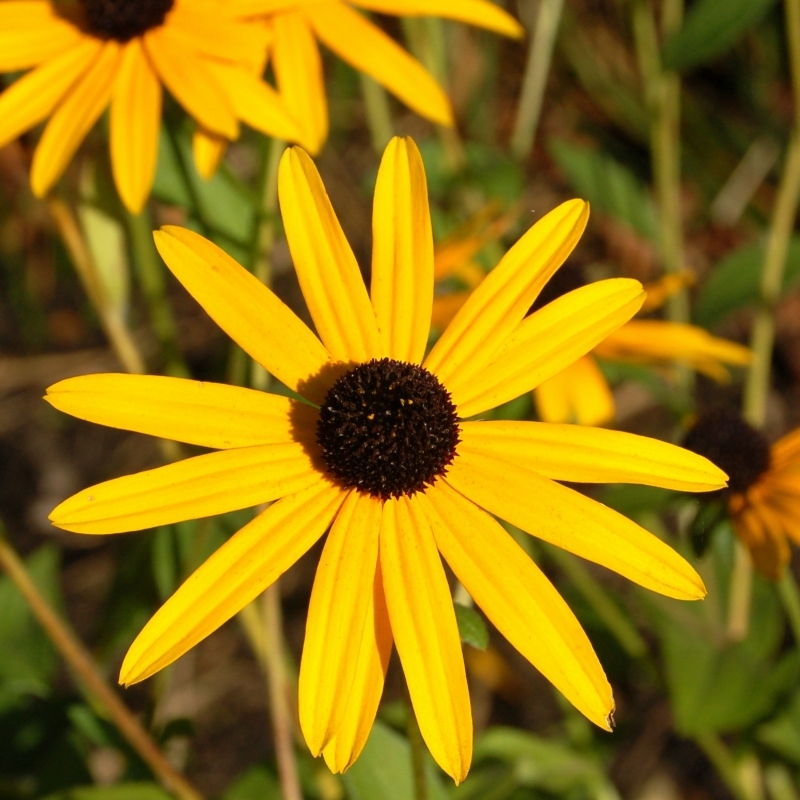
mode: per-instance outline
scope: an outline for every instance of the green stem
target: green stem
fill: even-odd
[[[709,732],[697,735],[694,739],[712,763],[719,774],[737,800],[750,800],[742,785],[735,762],[731,753],[717,734]]]
[[[540,118],[544,94],[552,60],[553,51],[559,28],[564,4],[564,0],[542,0],[539,7],[533,39],[529,47],[528,57],[517,114],[510,144],[513,155],[520,160],[526,159],[532,150]]]
[[[425,762],[427,751],[410,698],[407,702],[407,734],[410,746],[415,795],[415,800],[428,800],[429,796]]]
[[[362,93],[364,99],[368,125],[374,150],[380,155],[388,144],[394,134],[394,129],[388,97],[386,90],[371,77],[363,73],[359,73]]]
[[[800,591],[793,573],[787,568],[778,584],[778,591],[786,613],[796,644],[800,646]]]
[[[200,197],[197,191],[192,173],[192,169],[187,162],[185,153],[174,125],[165,121],[165,129],[171,144],[181,177],[191,205],[191,209],[203,235],[207,237],[210,231],[210,227],[207,222]]]
[[[735,543],[735,560],[731,575],[728,607],[727,636],[730,641],[735,642],[741,641],[747,636],[749,629],[753,574],[751,557],[746,547],[737,539]]]

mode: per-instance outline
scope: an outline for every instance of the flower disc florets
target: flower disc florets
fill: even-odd
[[[446,468],[454,459],[459,438],[458,416],[449,393],[433,374],[421,366],[385,358],[359,365],[338,379],[329,390],[320,411],[317,436],[328,471],[343,485],[385,500],[422,491],[446,472]]]
[[[748,423],[735,411],[728,409],[718,409],[702,415],[687,435],[684,442],[685,448],[705,457],[729,475],[729,492],[737,494],[746,492],[770,466],[770,447],[764,435]]]
[[[151,29],[162,25],[175,0],[82,0],[82,26],[91,34],[99,38],[127,42]]]

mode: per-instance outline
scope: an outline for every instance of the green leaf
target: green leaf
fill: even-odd
[[[222,800],[281,800],[282,794],[279,783],[274,775],[265,766],[255,766],[248,770],[231,785],[222,796]]]
[[[666,43],[663,50],[663,64],[667,69],[684,70],[703,63],[722,53],[738,41],[748,29],[760,22],[777,0],[697,0],[690,10],[682,26]]]
[[[789,707],[770,721],[763,724],[756,730],[756,737],[759,742],[771,748],[785,758],[800,765],[800,695],[795,695]]]
[[[172,796],[155,783],[147,782],[130,782],[107,786],[100,786],[78,787],[48,795],[44,800],[173,800]]]
[[[459,603],[454,603],[455,612],[460,636],[463,642],[481,650],[485,650],[488,646],[489,642],[489,633],[485,623],[481,616],[474,608],[468,607]]]
[[[758,301],[760,274],[764,256],[764,243],[748,244],[726,256],[716,265],[698,297],[695,309],[695,321],[705,327],[713,326],[729,314]],[[788,292],[800,284],[800,235],[794,235],[790,241],[788,251],[783,283],[783,293]]]

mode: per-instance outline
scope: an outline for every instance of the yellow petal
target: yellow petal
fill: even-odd
[[[132,214],[139,214],[150,193],[156,170],[161,119],[162,95],[161,85],[146,56],[140,40],[135,38],[125,46],[111,106],[110,125],[110,141],[112,164],[115,181],[124,204]]]
[[[334,735],[342,722],[356,672],[374,587],[383,501],[353,491],[344,503],[329,534],[317,570],[310,601],[299,676],[299,714],[301,728],[312,755],[318,756]]]
[[[311,24],[317,36],[329,49],[356,69],[369,75],[385,87],[416,112],[434,122],[444,125],[453,125],[453,118],[449,101],[444,91],[424,67],[393,40],[359,13],[343,3],[321,3],[308,5],[303,12]]]
[[[150,30],[144,37],[145,48],[160,78],[172,94],[190,115],[206,129],[230,140],[238,138],[239,127],[231,101],[208,66],[211,62],[204,59],[181,40],[175,33],[172,26],[162,26]]]
[[[246,16],[265,15],[297,9],[317,0],[236,0],[235,8],[237,15],[245,17]],[[328,2],[339,0],[327,0]]]
[[[636,313],[644,300],[645,294],[639,282],[627,279],[611,279],[594,283],[568,293],[527,317],[508,338],[496,356],[479,374],[463,370],[446,383],[462,417],[472,416],[523,394],[573,363]]]
[[[60,411],[94,423],[215,449],[228,449],[270,444],[287,444],[294,441],[313,442],[315,437],[317,410],[285,397],[235,386],[168,377],[121,374],[97,374],[67,379],[48,388],[45,399]]]
[[[433,530],[439,550],[467,591],[501,633],[579,710],[598,726],[610,731],[609,718],[615,708],[611,688],[589,640],[572,612],[556,590],[532,560],[494,519],[450,488],[446,481],[440,481],[420,499]]]
[[[260,281],[214,244],[188,229],[168,225],[154,235],[158,250],[171,271],[218,325],[254,359],[278,379],[313,402],[321,403],[330,381],[321,380],[332,365],[328,352],[302,321]]]
[[[457,783],[463,781],[469,769],[472,751],[472,720],[461,645],[454,609],[446,577],[429,524],[419,505],[404,497],[385,503],[381,533],[380,557],[390,621],[412,703],[422,735],[434,759]]]
[[[70,48],[77,46],[83,37],[79,29],[60,18],[54,11],[52,3],[45,0],[6,0],[0,3],[0,71],[9,72],[26,69],[58,56]]]
[[[647,588],[670,597],[686,600],[702,599],[706,593],[702,580],[689,563],[662,541],[638,525],[600,503],[513,463],[467,451],[459,454],[448,469],[447,481],[462,494],[488,511],[529,533],[577,555],[606,567]]]
[[[85,36],[78,44],[19,79],[0,95],[0,147],[8,143],[49,116],[76,82],[97,59],[103,47],[102,42]]]
[[[50,520],[57,527],[77,533],[104,534],[133,531],[250,508],[298,492],[319,481],[320,474],[303,445],[292,443],[239,448],[202,455],[154,469],[104,482],[79,492],[63,502],[50,513]]]
[[[427,0],[350,0],[354,5],[384,14],[411,16],[438,16],[474,25],[515,38],[521,38],[524,34],[524,29],[516,20],[494,3],[483,0]]]
[[[387,610],[381,568],[377,563],[366,621],[363,631],[357,665],[343,717],[335,734],[323,751],[326,764],[333,773],[345,772],[357,759],[367,741],[378,710],[393,645],[393,638]]]
[[[678,446],[647,437],[624,432],[578,426],[537,422],[504,420],[500,421],[466,422],[461,424],[461,441],[457,447],[460,454],[472,453],[505,462],[511,468],[521,467],[553,480],[572,482],[641,484],[688,492],[716,490],[726,485],[726,475],[707,459]]]
[[[214,175],[224,157],[229,141],[199,127],[193,132],[192,145],[194,161],[198,172],[204,180],[210,180]]]
[[[132,644],[122,664],[119,682],[129,685],[145,679],[174,661],[230,619],[276,580],[305,553],[325,532],[344,500],[345,493],[323,480],[306,490],[277,502],[239,531],[194,572],[151,619]]]
[[[279,199],[287,239],[302,291],[318,333],[333,358],[342,362],[364,362],[382,355],[375,316],[356,260],[342,230],[315,165],[308,155],[299,148],[290,148],[282,156],[279,173]]]
[[[534,397],[539,418],[543,421],[555,423],[573,422],[588,426],[604,425],[613,421],[616,411],[613,394],[603,374],[596,361],[590,354],[579,359],[553,377],[543,382],[534,388]]]
[[[435,345],[424,364],[448,386],[454,380],[461,380],[462,375],[477,375],[492,359],[526,314],[543,287],[576,245],[587,223],[589,211],[588,204],[580,200],[574,200],[563,204],[545,216],[518,241],[467,300]]]
[[[321,56],[316,41],[307,21],[301,13],[285,13],[276,15],[273,21],[274,30],[273,67],[278,87],[292,116],[302,128],[304,142],[312,154],[316,155],[322,148],[328,135],[328,112]]]
[[[433,295],[433,241],[425,171],[419,151],[412,139],[394,138],[386,148],[378,174],[374,199],[373,224],[373,250],[371,296],[379,331],[382,353],[394,359],[421,364],[426,348],[430,326]]]
[[[106,42],[92,65],[72,88],[66,98],[51,117],[35,151],[31,169],[31,187],[36,196],[43,197],[62,174],[78,147],[110,101],[121,60],[121,47],[115,42]]]

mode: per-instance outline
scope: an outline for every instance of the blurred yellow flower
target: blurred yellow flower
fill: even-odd
[[[317,41],[321,42],[340,58],[380,83],[416,112],[438,124],[453,125],[452,112],[445,92],[421,64],[355,8],[398,16],[437,16],[472,24],[512,37],[522,37],[523,29],[513,18],[489,0],[233,0],[232,7],[242,16],[270,15],[274,35],[272,63],[279,88],[295,117],[303,127],[307,145],[314,154],[321,149],[328,136],[328,115],[322,63]]]
[[[303,142],[301,132],[276,92],[258,77],[265,61],[269,33],[265,27],[234,19],[223,1],[219,0],[0,0],[0,71],[12,72],[34,68],[0,94],[0,147],[49,117],[32,162],[31,183],[35,195],[43,197],[60,177],[82,140],[110,104],[110,147],[114,177],[123,202],[132,213],[140,212],[148,196],[155,176],[161,119],[162,83],[203,129],[226,141],[238,138],[240,120],[268,134]]]
[[[69,379],[49,388],[47,398],[54,407],[86,420],[211,448],[217,451],[92,487],[63,502],[50,516],[56,526],[79,533],[102,534],[142,529],[274,502],[212,555],[157,612],[132,644],[121,669],[121,682],[137,683],[171,663],[252,601],[330,529],[312,591],[299,679],[299,721],[312,754],[323,753],[332,771],[345,771],[359,755],[375,718],[393,642],[397,647],[423,737],[436,761],[457,781],[464,780],[472,757],[472,719],[460,639],[442,556],[497,629],[592,722],[608,730],[614,705],[610,687],[584,630],[559,594],[494,516],[672,598],[699,599],[706,593],[700,577],[676,552],[636,523],[556,481],[643,483],[693,492],[723,487],[725,475],[704,458],[667,443],[613,431],[529,422],[463,421],[533,388],[580,357],[636,312],[645,298],[639,282],[617,278],[582,288],[527,316],[528,309],[578,241],[588,219],[588,205],[578,199],[562,204],[527,232],[462,307],[426,357],[433,296],[434,258],[425,171],[414,141],[394,138],[384,154],[375,189],[372,279],[370,295],[312,160],[298,147],[285,152],[278,177],[281,211],[298,278],[319,338],[265,286],[216,246],[190,230],[168,227],[155,234],[158,248],[169,268],[214,320],[256,361],[305,400],[210,383],[162,377],[98,375]]]

